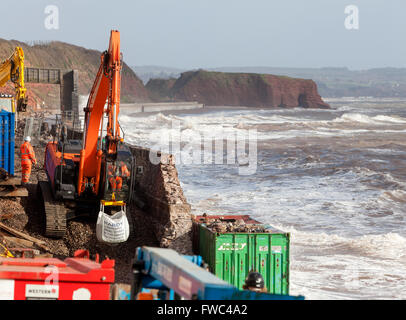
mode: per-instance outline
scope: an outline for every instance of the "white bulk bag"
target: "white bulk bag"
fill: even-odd
[[[102,204],[98,217],[96,227],[96,235],[98,240],[102,242],[115,244],[125,242],[129,237],[129,225],[128,220],[126,216],[125,206],[124,205],[120,211],[110,216],[104,212],[104,207]]]

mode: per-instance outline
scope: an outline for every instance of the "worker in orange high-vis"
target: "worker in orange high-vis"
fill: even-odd
[[[110,186],[111,191],[114,192],[116,191],[117,187],[115,173],[116,169],[115,165],[109,164],[108,167],[108,179]]]
[[[129,171],[127,166],[122,160],[120,163],[121,175],[122,177],[126,177],[126,178],[130,177],[130,171]]]
[[[24,185],[28,183],[30,178],[31,173],[32,165],[37,163],[34,150],[30,143],[32,139],[28,136],[27,136],[24,143],[20,146],[21,156],[22,178],[21,182],[23,186]]]
[[[121,191],[123,184],[123,178],[127,178],[130,177],[130,172],[127,167],[125,163],[122,160],[120,163],[120,170],[121,176],[117,176],[116,179],[116,187],[118,191]]]
[[[108,180],[110,184],[110,188],[113,192],[122,190],[123,182],[123,177],[126,178],[130,177],[130,172],[127,167],[125,163],[121,161],[120,164],[120,172],[117,172],[117,167],[114,165],[110,164],[108,167]]]

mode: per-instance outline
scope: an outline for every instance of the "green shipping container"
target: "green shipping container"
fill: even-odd
[[[241,290],[246,277],[250,271],[258,271],[264,278],[266,287],[270,293],[288,295],[289,293],[289,254],[290,234],[267,226],[267,233],[216,233],[207,228],[205,224],[199,224],[199,253],[203,259],[209,266],[210,271],[220,278],[237,287]]]

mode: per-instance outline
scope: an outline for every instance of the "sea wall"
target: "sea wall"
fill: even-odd
[[[134,193],[134,203],[150,216],[153,222],[151,226],[154,230],[161,247],[171,248],[181,253],[190,254],[192,251],[191,232],[192,228],[191,211],[191,207],[188,203],[183,193],[178,176],[174,156],[158,152],[154,152],[146,148],[131,146],[130,148],[136,160],[136,173]]]
[[[199,103],[195,101],[191,101],[189,102],[178,102],[172,103],[168,102],[156,103],[144,103],[124,104],[120,104],[120,108],[125,110],[125,109],[129,110],[130,109],[132,113],[142,113],[155,112],[176,111],[180,111],[200,109],[204,108],[204,105]]]

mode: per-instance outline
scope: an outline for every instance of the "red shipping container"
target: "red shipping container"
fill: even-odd
[[[74,258],[68,258],[63,261],[53,258],[44,259],[36,258],[32,259],[18,258],[0,258],[0,300],[110,300],[110,288],[114,281],[114,260],[106,260],[101,263],[89,259],[89,253],[85,251],[77,251]]]

